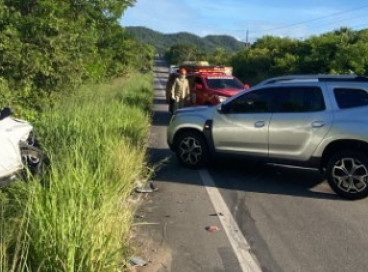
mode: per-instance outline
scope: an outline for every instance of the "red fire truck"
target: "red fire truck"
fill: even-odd
[[[179,68],[185,68],[187,71],[187,78],[189,82],[191,99],[190,103],[186,106],[207,105],[215,105],[224,101],[229,97],[230,97],[245,89],[249,89],[249,85],[243,83],[238,79],[229,73],[229,67],[221,66],[206,66],[184,65]],[[169,98],[169,92],[171,91],[171,87],[175,79],[178,75],[174,73],[170,75],[166,88],[167,94],[167,98]]]

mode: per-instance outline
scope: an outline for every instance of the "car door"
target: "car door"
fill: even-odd
[[[270,112],[270,105],[272,98],[272,93],[270,89],[261,89],[248,92],[222,105],[222,110],[215,113],[212,126],[212,134],[216,151],[226,153],[234,153],[242,155],[264,157],[268,157],[268,129],[270,120],[272,115]]]
[[[16,137],[11,137],[13,136],[9,129],[9,124],[10,120],[2,120],[0,123],[0,151],[1,149],[0,156],[0,178],[2,178],[12,174],[23,167],[19,148],[19,144]]]
[[[194,97],[194,78],[196,78],[192,75],[188,75],[187,78],[189,86],[190,96],[190,102],[189,100],[188,105],[192,105],[191,106],[195,104],[195,100],[193,99]]]
[[[204,105],[207,98],[207,94],[205,91],[205,86],[202,78],[198,76],[197,75],[194,79],[193,83],[192,100],[193,104],[198,105]]]
[[[273,114],[270,122],[269,131],[269,156],[271,160],[275,159],[279,160],[306,161],[310,159],[312,154],[323,139],[331,126],[332,120],[332,113],[326,109],[325,99],[321,88],[316,86],[288,86],[274,89],[275,98],[272,107]]]

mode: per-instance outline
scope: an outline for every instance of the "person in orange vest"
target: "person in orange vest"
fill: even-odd
[[[187,102],[190,98],[190,94],[189,85],[188,81],[186,77],[187,71],[183,68],[182,67],[179,71],[179,77],[175,79],[174,83],[171,90],[171,94],[173,102],[174,102],[173,107],[173,113],[174,113],[180,108],[184,107],[185,102]]]

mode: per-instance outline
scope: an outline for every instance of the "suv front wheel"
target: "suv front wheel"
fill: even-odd
[[[331,157],[327,165],[327,174],[328,182],[331,187],[336,193],[345,198],[354,200],[363,198],[368,195],[368,160],[367,156],[363,153],[358,151],[348,150],[344,150]]]
[[[205,166],[208,161],[208,148],[204,138],[199,132],[191,131],[187,131],[179,135],[176,144],[175,150],[178,158],[181,164],[189,168],[196,169]]]

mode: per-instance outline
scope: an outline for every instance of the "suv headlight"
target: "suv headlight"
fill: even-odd
[[[221,103],[225,101],[225,99],[226,101],[228,97],[224,96],[216,95],[217,98],[220,102]]]

